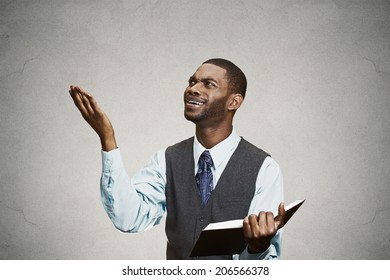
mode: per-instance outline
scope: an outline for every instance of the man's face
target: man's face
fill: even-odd
[[[226,76],[226,70],[218,66],[211,64],[202,64],[197,70],[189,79],[189,83],[184,93],[184,101],[185,107],[184,114],[186,119],[196,123],[211,123],[220,121],[224,119],[228,111],[227,109],[229,96],[228,83]]]

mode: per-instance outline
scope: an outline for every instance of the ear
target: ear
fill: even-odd
[[[229,111],[234,111],[238,109],[241,105],[243,101],[243,98],[241,94],[237,93],[235,94],[231,94],[231,95],[228,108]]]

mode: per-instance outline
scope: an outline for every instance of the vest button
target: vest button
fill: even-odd
[[[204,217],[202,216],[199,218],[200,222],[203,222],[204,221]]]

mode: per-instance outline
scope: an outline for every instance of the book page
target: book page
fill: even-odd
[[[210,230],[214,230],[232,228],[239,228],[243,227],[243,219],[238,219],[236,220],[232,220],[221,222],[214,223],[210,223],[204,230],[205,231]],[[285,207],[285,210],[286,212],[299,204],[304,202],[304,200],[296,200]],[[288,214],[287,216],[289,218],[290,218]],[[276,215],[275,219],[277,217]]]

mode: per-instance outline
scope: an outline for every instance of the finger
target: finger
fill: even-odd
[[[252,238],[251,239],[258,237],[259,233],[259,225],[257,221],[257,216],[253,214],[247,217],[248,226],[247,227],[248,238]]]
[[[285,209],[284,204],[282,201],[279,205],[278,210],[278,215],[275,219],[275,227],[277,230],[284,226],[284,224],[286,213]]]
[[[78,86],[71,86],[72,91],[74,95],[78,95],[80,98],[81,101],[84,97],[84,91]]]
[[[97,103],[95,99],[90,93],[86,92],[85,91],[85,96],[88,100],[90,105],[93,110],[94,111],[98,113],[102,113],[102,111],[98,104]]]
[[[252,239],[253,237],[252,231],[249,220],[249,217],[248,216],[244,218],[243,226],[244,236],[245,239],[248,240]]]
[[[274,216],[272,212],[268,212],[265,214],[266,218],[266,224],[264,230],[264,234],[267,235],[274,235],[276,231],[275,223],[274,218]]]
[[[89,94],[84,90],[80,87],[76,86],[75,88],[80,96],[82,101],[85,108],[88,112],[89,114],[93,114],[94,112],[94,111],[91,106],[89,99],[90,94]]]
[[[262,235],[266,232],[267,226],[267,217],[266,212],[262,211],[260,211],[258,216],[257,223],[257,228],[260,234]]]
[[[80,95],[78,91],[75,87],[71,86],[71,90],[70,88],[69,92],[76,106],[82,114],[84,116],[87,112],[87,111],[82,101],[82,97]]]
[[[82,97],[77,86],[75,86],[71,85],[70,87],[70,91],[73,96],[78,95],[79,95],[80,99],[82,98]]]
[[[71,84],[69,92],[71,94],[72,98],[76,98],[78,96],[81,102],[82,96],[77,87],[76,86],[72,86]]]
[[[73,99],[73,95],[77,94],[75,87],[72,85],[71,84],[69,91],[69,92]]]
[[[92,108],[89,100],[84,93],[83,95],[82,93],[82,101],[85,107],[89,114],[94,114],[94,110]]]
[[[259,234],[258,232],[259,236],[267,236],[274,235],[276,230],[274,218],[274,216],[272,212],[260,212],[258,216],[258,221],[257,219]]]

